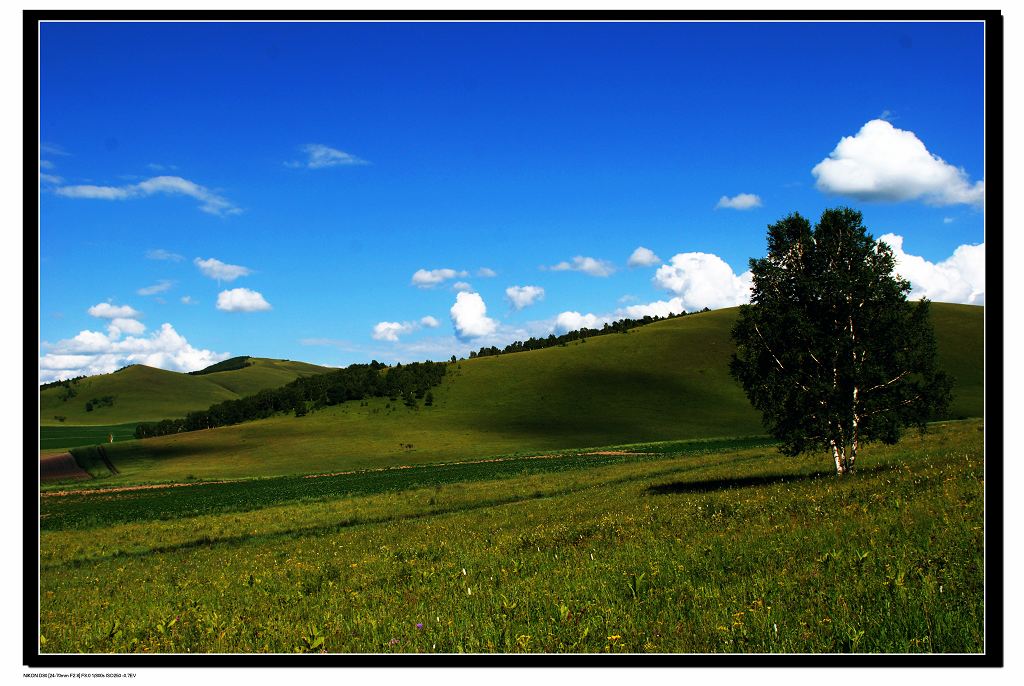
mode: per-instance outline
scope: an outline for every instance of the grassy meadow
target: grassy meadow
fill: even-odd
[[[180,488],[155,508],[152,490],[42,497],[40,650],[50,652],[977,652],[983,649],[983,424],[971,420],[935,425],[928,435],[909,434],[899,445],[864,449],[857,474],[838,480],[826,458],[783,458],[771,446],[681,442],[645,445],[605,457],[575,453],[483,474],[474,465],[388,471],[367,486],[337,477],[312,478],[306,495],[288,477],[251,482],[259,495],[246,502],[218,483]]]
[[[300,418],[287,415],[220,428],[115,444],[107,451],[121,473],[108,479],[112,483],[223,479],[235,479],[464,460],[484,457],[653,441],[746,436],[764,433],[759,418],[727,371],[732,348],[730,333],[738,309],[731,308],[674,319],[561,347],[460,361],[433,391],[434,405],[409,409],[400,403],[378,398],[328,407]],[[933,304],[941,355],[957,381],[951,417],[980,417],[983,413],[982,307]],[[206,378],[245,372],[250,369],[187,378]]]
[[[122,424],[87,426],[75,425],[40,426],[40,450],[46,452],[52,452],[61,449],[107,443],[108,437],[112,434],[115,442],[134,440],[135,422]]]

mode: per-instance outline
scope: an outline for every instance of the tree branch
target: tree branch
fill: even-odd
[[[860,414],[861,418],[892,411],[900,407],[905,406],[922,399],[921,395],[919,394],[902,402],[894,406]]]
[[[874,386],[864,391],[866,393],[882,388],[886,387],[898,381],[909,374],[909,370],[905,370],[895,377],[886,382]]]

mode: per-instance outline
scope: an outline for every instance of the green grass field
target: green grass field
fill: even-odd
[[[40,427],[40,450],[49,451],[80,446],[94,445],[100,443],[107,444],[109,435],[113,434],[115,443],[134,439],[135,423],[91,426],[60,425]]]
[[[768,446],[738,443],[650,443],[622,455],[597,456],[575,453],[543,460],[454,465],[310,479],[281,478],[222,485],[42,497],[40,644],[43,652],[973,652],[983,650],[983,425],[972,420],[935,425],[924,438],[911,433],[897,446],[870,446],[862,451],[857,474],[836,479],[827,458],[785,458]]]
[[[384,399],[346,403],[300,417],[283,416],[215,429],[112,445],[109,454],[122,473],[108,480],[112,483],[260,477],[425,463],[641,442],[763,434],[759,417],[728,373],[727,364],[733,348],[729,336],[736,308],[687,316],[562,347],[462,361],[453,367],[439,388],[434,389],[434,406],[411,409]],[[982,307],[932,304],[942,360],[957,380],[951,417],[980,417],[983,413]]]
[[[40,423],[44,426],[103,426],[185,416],[188,411],[204,409],[215,403],[248,395],[263,389],[282,386],[298,376],[323,373],[330,369],[301,362],[250,357],[252,365],[242,369],[198,375],[190,375],[137,365],[109,374],[86,378],[71,386],[75,394],[67,399],[67,389],[58,386],[40,391]],[[86,405],[92,398],[113,397],[113,404],[86,411]]]

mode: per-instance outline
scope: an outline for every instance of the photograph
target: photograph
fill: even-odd
[[[724,666],[798,664],[925,666],[1002,664],[1002,15],[998,10],[890,14],[500,13],[24,12],[25,337],[24,658],[26,666],[419,666]]]

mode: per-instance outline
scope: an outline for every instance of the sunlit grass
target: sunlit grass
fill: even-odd
[[[924,438],[911,434],[898,446],[865,449],[859,474],[840,480],[829,474],[828,460],[789,459],[763,447],[688,455],[670,445],[642,460],[369,494],[262,506],[250,510],[155,521],[98,522],[91,528],[42,532],[42,650],[59,652],[208,651],[455,652],[751,652],[977,652],[983,648],[983,435],[980,421],[939,424]],[[177,489],[184,499],[208,486]]]

